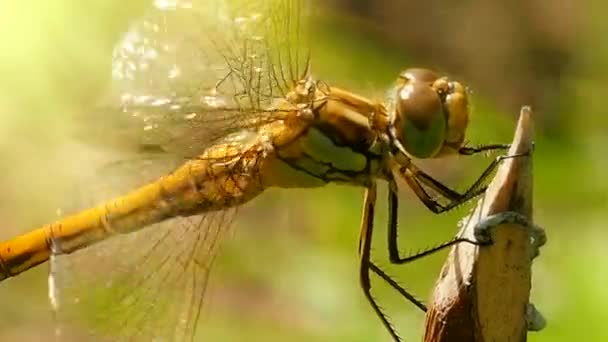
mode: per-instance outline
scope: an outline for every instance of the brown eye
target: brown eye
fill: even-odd
[[[468,125],[469,109],[468,98],[466,88],[457,82],[451,82],[451,91],[445,100],[445,108],[448,115],[448,127],[446,137],[446,143],[456,145],[460,145],[463,141],[465,137],[465,132]]]
[[[430,70],[422,68],[411,68],[402,72],[400,75],[401,78],[411,81],[416,81],[430,84],[439,78],[438,74]]]
[[[431,157],[438,153],[444,142],[446,131],[446,118],[444,115],[442,102],[437,92],[426,83],[416,82],[409,82],[398,89],[396,107],[399,123],[397,128],[401,130],[401,140],[407,152],[416,157],[421,158],[426,158]]]

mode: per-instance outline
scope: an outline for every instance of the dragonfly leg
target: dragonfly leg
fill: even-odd
[[[425,313],[428,308],[419,300],[400,285],[385,272],[371,261],[371,248],[373,232],[373,224],[376,199],[376,185],[374,181],[366,191],[360,233],[359,247],[360,261],[360,283],[366,298],[383,324],[395,341],[402,341],[386,315],[373,297],[371,291],[370,270],[381,278],[397,291],[406,299]],[[389,205],[390,217],[389,230],[389,250],[398,250],[397,243],[397,223],[396,219],[397,207],[397,197],[395,191],[390,191],[391,197],[395,202]],[[438,246],[418,254],[400,259],[397,252],[394,253],[399,260],[393,263],[407,263],[423,257],[463,241],[475,243],[463,238],[459,238],[444,243]]]
[[[383,324],[390,334],[394,341],[401,341],[399,336],[378,304],[373,297],[371,292],[370,269],[376,269],[371,260],[371,246],[373,231],[374,212],[376,201],[376,183],[373,181],[366,190],[360,231],[359,249],[360,259],[360,268],[359,270],[360,284],[366,298]]]
[[[489,144],[487,145],[483,145],[475,147],[471,147],[465,146],[458,149],[458,153],[461,155],[467,155],[467,156],[476,154],[480,153],[489,152],[500,150],[505,150],[510,148],[510,144]]]
[[[389,189],[388,200],[389,216],[387,233],[388,231],[388,249],[390,262],[394,264],[405,264],[427,256],[456,244],[463,242],[474,244],[480,244],[479,242],[461,237],[457,237],[451,240],[442,243],[434,247],[418,253],[404,257],[399,256],[398,237],[398,199],[396,187],[392,181]]]
[[[504,160],[517,157],[528,156],[530,152],[516,154],[499,156],[493,160],[477,179],[465,192],[461,193],[451,189],[418,168],[412,162],[406,166],[402,166],[399,170],[399,175],[402,176],[410,187],[425,205],[432,211],[437,214],[448,211],[465,202],[485,192],[487,186],[482,184]],[[423,186],[429,187],[448,200],[448,204],[443,204],[430,196]]]
[[[492,240],[490,232],[491,229],[503,223],[513,223],[528,229],[530,232],[532,251],[532,259],[537,257],[540,253],[540,248],[546,243],[547,239],[546,234],[543,228],[533,224],[524,216],[516,212],[507,211],[486,217],[474,226],[474,235],[478,244],[487,245],[492,244]]]
[[[371,261],[371,248],[373,233],[373,229],[374,213],[376,201],[376,183],[372,182],[366,190],[360,232],[359,248],[360,262],[360,284],[366,298],[383,324],[395,341],[401,341],[395,329],[391,324],[386,315],[373,297],[371,291],[370,270],[379,276],[402,295],[406,299],[411,302],[423,311],[426,311],[426,306],[403,288],[394,280],[380,268]],[[430,254],[460,242],[469,240],[463,239],[454,239],[434,248],[414,256],[404,258],[402,263],[406,263]],[[394,234],[396,241],[396,218],[393,223],[394,225],[394,232],[388,235]],[[392,242],[388,245],[394,245],[395,250],[397,250],[397,244]]]
[[[399,284],[389,275],[379,267],[372,262],[370,262],[370,269],[381,278],[394,289],[403,297],[416,306],[425,313],[427,309],[425,304],[410,293],[406,290]]]

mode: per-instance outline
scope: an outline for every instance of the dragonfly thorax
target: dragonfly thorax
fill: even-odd
[[[359,185],[367,185],[372,178],[383,178],[390,167],[387,163],[391,154],[420,158],[433,158],[457,152],[463,143],[468,120],[468,100],[466,90],[461,84],[424,69],[409,69],[402,73],[393,90],[394,94],[387,106],[347,91],[314,80],[308,76],[297,82],[285,98],[286,106],[292,108],[291,119],[286,120],[287,129],[294,138],[287,143],[278,147],[278,156],[290,168],[286,178],[292,177],[291,172],[306,174],[307,180],[284,183],[291,187],[319,186],[331,182],[342,182]]]
[[[372,118],[376,117],[376,112],[386,113],[384,107],[357,95],[305,77],[302,81],[297,82],[294,88],[287,95],[283,107],[291,108],[291,113],[283,122],[285,133],[272,135],[277,136],[290,136],[290,139],[280,139],[286,143],[275,144],[279,163],[273,164],[273,172],[277,174],[276,178],[285,180],[276,185],[283,187],[314,187],[333,182],[365,185],[380,172],[382,155],[376,150],[378,135],[372,124]]]

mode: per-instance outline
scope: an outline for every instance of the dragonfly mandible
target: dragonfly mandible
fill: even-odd
[[[419,308],[426,309],[370,260],[377,181],[389,183],[389,253],[391,263],[403,264],[436,250],[409,257],[400,257],[397,242],[397,179],[402,179],[434,214],[444,212],[485,192],[484,181],[501,161],[496,158],[467,190],[459,194],[417,167],[413,159],[438,158],[448,155],[469,155],[508,148],[503,143],[472,147],[464,144],[469,115],[468,91],[461,83],[426,69],[407,69],[400,74],[383,104],[313,78],[310,61],[307,6],[304,0],[158,1],[142,20],[134,24],[114,51],[112,99],[120,100],[121,118],[103,116],[99,119],[119,122],[132,146],[142,151],[156,151],[162,161],[150,168],[155,178],[94,207],[76,213],[0,244],[0,280],[15,276],[51,259],[74,257],[81,270],[95,266],[87,276],[95,279],[78,289],[68,280],[55,282],[52,286],[75,292],[71,306],[89,307],[89,316],[68,317],[88,327],[83,335],[114,340],[193,340],[212,264],[237,208],[269,188],[315,188],[334,182],[365,188],[359,248],[360,282],[366,297],[394,340],[400,339],[371,294],[370,273],[376,273]],[[429,189],[444,198],[440,201],[429,195]],[[436,248],[442,248],[463,240],[456,239]]]

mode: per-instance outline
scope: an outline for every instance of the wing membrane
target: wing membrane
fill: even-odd
[[[57,315],[62,340],[95,341],[189,341],[193,339],[213,263],[225,235],[229,233],[229,229],[235,209],[190,218],[173,220],[147,228],[134,234],[116,237],[69,256],[57,256],[55,262],[59,304]]]
[[[234,1],[204,0],[187,2],[158,0],[142,20],[137,20],[114,51],[114,85],[102,108],[87,117],[88,139],[104,145],[117,136],[121,141],[120,155],[113,152],[109,158],[117,160],[80,186],[89,206],[123,193],[169,172],[187,158],[197,156],[211,144],[229,133],[245,129],[254,131],[260,124],[278,119],[272,106],[284,97],[296,80],[306,72],[308,59],[304,2],[298,0]],[[57,314],[62,340],[91,341],[188,341],[194,340],[211,268],[232,223],[237,208],[227,209],[193,217],[172,219],[131,234],[117,236],[72,254],[55,256],[52,261],[54,286],[58,301]]]
[[[254,127],[275,119],[274,112],[266,110],[285,96],[295,81],[304,75],[309,57],[308,46],[308,8],[303,0],[224,1],[220,0],[200,1],[193,2],[176,1],[165,7],[152,10],[146,18],[136,23],[114,51],[113,75],[118,81],[112,89],[108,106],[100,110],[99,114],[89,120],[105,121],[100,126],[115,122],[111,129],[129,130],[124,135],[132,138],[135,144],[156,145],[171,153],[187,157],[198,155],[212,141],[236,130]],[[113,107],[120,102],[122,114]]]

